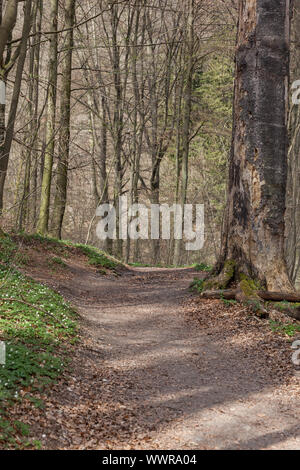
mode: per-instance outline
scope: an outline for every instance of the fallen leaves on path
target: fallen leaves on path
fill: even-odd
[[[184,306],[185,318],[209,336],[213,336],[214,342],[221,342],[224,353],[237,346],[241,358],[249,358],[248,367],[253,368],[257,376],[262,378],[267,383],[279,385],[276,392],[286,397],[288,401],[292,401],[294,397],[300,397],[300,381],[295,372],[291,359],[291,345],[293,340],[287,336],[274,333],[270,327],[269,320],[263,320],[258,318],[246,307],[238,303],[227,304],[219,300],[206,300],[196,296],[187,301]],[[271,317],[274,321],[291,322],[291,319],[278,312],[272,312]]]
[[[62,377],[57,385],[50,388],[44,396],[45,409],[35,408],[27,401],[13,408],[14,417],[31,425],[31,439],[40,440],[45,449],[180,449],[208,448],[207,444],[194,443],[192,439],[181,434],[187,422],[192,424],[193,430],[200,433],[214,447],[209,426],[205,432],[206,421],[221,415],[235,417],[236,406],[231,406],[232,401],[255,405],[254,393],[268,391],[280,398],[285,409],[284,418],[293,412],[293,400],[299,400],[299,379],[295,377],[291,361],[290,339],[271,332],[268,321],[258,319],[240,304],[225,305],[222,301],[201,299],[188,293],[187,287],[193,275],[188,272],[164,271],[156,270],[145,273],[136,271],[135,275],[128,275],[116,281],[108,279],[102,281],[94,275],[62,283],[60,287],[80,306],[83,313],[81,344],[74,349],[71,367]],[[199,374],[188,383],[176,375],[182,366],[188,368],[192,364],[191,371]],[[263,425],[266,419],[261,410],[253,418]],[[103,311],[108,319],[114,314],[114,320],[103,324]],[[192,421],[198,412],[203,418],[203,422]],[[170,325],[169,337],[163,329]],[[84,295],[79,292],[81,287],[87,290]]]

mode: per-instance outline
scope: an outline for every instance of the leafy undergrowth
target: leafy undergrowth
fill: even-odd
[[[128,265],[134,267],[156,268],[167,269],[179,269],[194,268],[194,265],[177,265],[165,263],[161,263],[151,264],[139,262],[129,262]]]
[[[204,291],[203,290],[204,279],[194,278],[193,282],[191,283],[190,288],[191,290],[196,292],[200,294]]]
[[[201,272],[210,272],[212,269],[213,268],[205,263],[197,263],[193,266],[196,271]]]
[[[150,264],[138,262],[131,262],[127,264],[130,266],[135,267],[153,267]]]
[[[84,255],[87,259],[88,264],[96,268],[101,270],[101,273],[105,274],[106,270],[115,272],[117,268],[123,267],[122,263],[118,260],[97,248],[93,246],[86,245],[78,243],[74,243],[68,240],[61,240],[49,237],[44,237],[38,234],[28,234],[22,233],[14,236],[13,238],[16,242],[21,243],[27,246],[34,246],[38,245],[46,251],[53,252],[55,256],[49,258],[49,263],[53,265],[59,265],[66,268],[66,264],[63,258],[67,259],[72,255]],[[25,255],[19,254],[21,264],[27,264],[28,260]]]
[[[110,258],[104,253],[91,246],[79,244],[76,244],[75,247],[82,251],[82,253],[86,255],[88,259],[89,264],[98,268],[105,268],[110,270],[114,270],[120,263],[119,263],[111,258]]]
[[[287,316],[285,314],[287,310],[299,309],[300,305],[299,303],[292,303],[284,301],[282,302],[266,302],[265,304],[266,308],[270,311],[272,315],[271,316],[277,319],[275,320],[271,318],[269,321],[270,326],[273,332],[286,336],[291,337],[295,337],[300,331],[300,323],[296,320],[292,320]],[[190,290],[200,294],[203,292],[204,284],[204,279],[194,278],[194,279],[190,286]],[[228,300],[224,298],[219,299],[226,307],[230,307],[239,303],[235,300]]]
[[[280,321],[276,321],[270,320],[270,324],[272,331],[277,333],[281,333],[290,337],[293,337],[300,333],[300,324],[292,323],[286,322],[288,323],[284,323]]]
[[[77,314],[61,296],[49,288],[36,282],[22,274],[12,267],[12,261],[16,262],[18,253],[16,246],[11,238],[2,232],[0,239],[0,338],[6,345],[6,365],[0,365],[0,448],[23,448],[28,447],[39,448],[39,442],[30,442],[29,437],[30,430],[27,425],[12,418],[10,411],[12,405],[21,400],[30,400],[33,406],[43,406],[42,402],[35,397],[35,393],[41,392],[58,378],[69,362],[69,353],[77,338]]]
[[[288,311],[291,314],[297,310],[299,311],[300,303],[293,303],[285,301],[280,302],[268,302],[267,306],[278,312],[274,319],[270,319],[270,325],[273,332],[285,335],[290,337],[294,337],[300,333],[300,322],[296,320],[292,320],[286,315]]]

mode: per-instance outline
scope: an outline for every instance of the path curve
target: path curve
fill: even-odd
[[[243,354],[225,339],[186,320],[182,306],[191,296],[188,287],[195,274],[193,270],[169,270],[149,268],[135,268],[117,278],[110,276],[104,277],[72,265],[73,279],[60,282],[59,290],[76,305],[83,318],[83,332],[85,339],[75,356],[71,373],[51,392],[46,412],[47,426],[42,439],[46,448],[115,449],[300,449],[299,400],[290,402],[274,392],[275,386],[268,374],[257,370],[255,359]]]

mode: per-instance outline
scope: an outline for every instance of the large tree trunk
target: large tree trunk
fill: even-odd
[[[261,286],[271,291],[292,291],[293,287],[289,279],[284,254],[284,225],[287,170],[287,149],[288,145],[287,128],[289,67],[290,9],[290,0],[241,0],[239,7],[239,19],[236,58],[233,137],[229,179],[229,192],[225,227],[221,257],[215,271],[224,287],[234,278],[239,280],[243,275],[259,281]]]
[[[289,115],[290,144],[288,161],[289,161],[287,200],[286,235],[287,235],[286,248],[286,254],[290,277],[297,287],[297,279],[300,267],[300,189],[299,182],[300,160],[300,105],[292,103]],[[300,52],[299,48],[300,42],[299,38],[300,22],[300,6],[299,1],[294,3],[293,25],[292,32],[292,39],[293,45],[291,61],[292,65],[291,74],[291,83],[300,78]]]

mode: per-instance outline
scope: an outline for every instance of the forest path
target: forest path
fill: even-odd
[[[45,426],[36,430],[46,448],[89,449],[300,449],[299,393],[294,397],[285,396],[268,372],[267,363],[263,371],[255,354],[246,354],[238,342],[230,341],[212,329],[203,329],[194,322],[188,321],[183,312],[182,303],[188,303],[191,296],[187,287],[195,276],[194,270],[168,270],[152,268],[135,268],[117,278],[112,276],[102,277],[80,267],[72,266],[73,279],[60,282],[59,289],[78,309],[83,318],[84,341],[74,357],[71,375],[66,374],[60,384],[51,390],[45,416]]]

